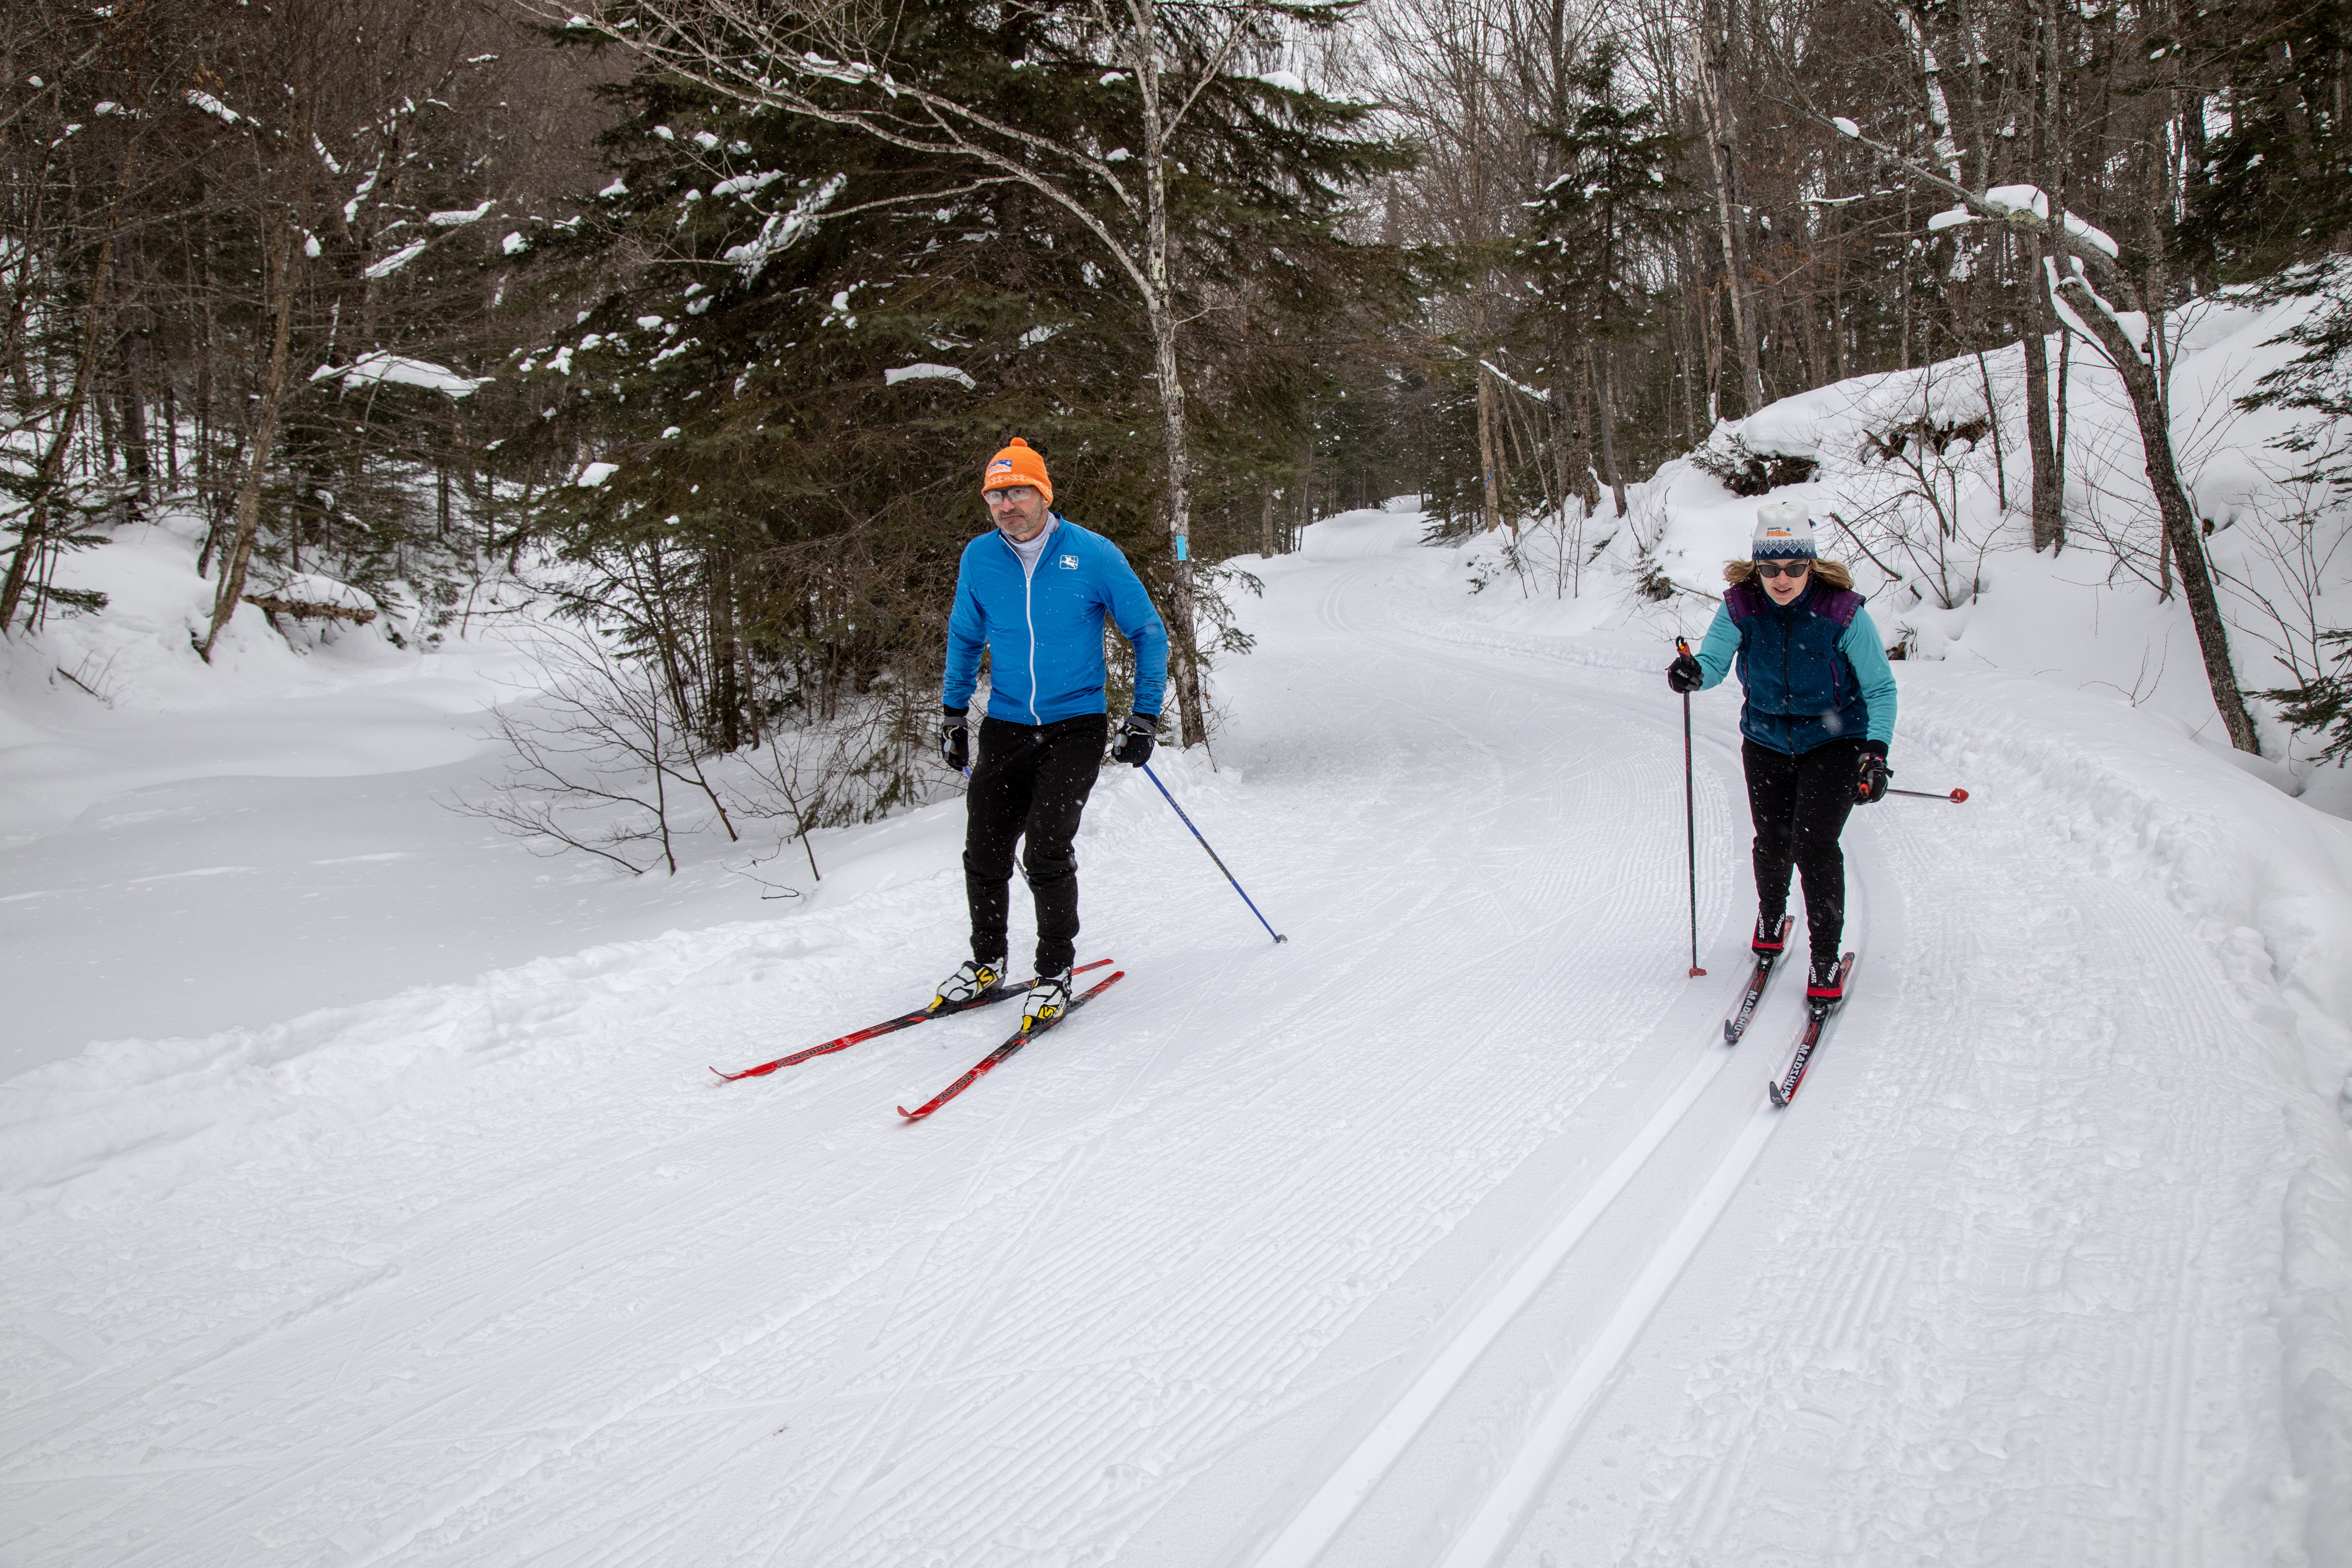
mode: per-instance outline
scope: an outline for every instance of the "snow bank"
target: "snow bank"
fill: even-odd
[[[478,711],[512,695],[524,667],[510,649],[428,651],[411,635],[404,649],[392,639],[395,631],[415,632],[415,606],[385,604],[353,585],[315,574],[283,574],[256,562],[247,595],[383,613],[367,626],[282,619],[278,628],[257,605],[239,604],[205,663],[194,649],[209,625],[217,586],[194,570],[205,527],[193,515],[167,510],[152,523],[117,530],[108,544],[63,555],[56,574],[59,586],[103,592],[108,603],[99,613],[51,613],[37,632],[0,641],[0,837],[52,826],[110,794],[162,779],[247,771],[267,775],[376,771],[416,742],[381,743],[368,730],[383,718],[348,696],[404,679],[451,683],[434,701],[446,710]],[[428,747],[414,753],[419,767],[474,750],[470,739],[452,753]],[[255,706],[291,701],[323,704],[298,719]]]
[[[2069,354],[2064,549],[2056,554],[2032,551],[2023,354],[2018,344],[1915,370],[1856,377],[1789,396],[1714,431],[1702,453],[1673,460],[1628,490],[1627,513],[1572,521],[1530,519],[1514,568],[1496,540],[1464,557],[1464,576],[1486,583],[1469,616],[1547,635],[1702,629],[1722,588],[1721,563],[1745,556],[1761,495],[1736,495],[1717,473],[1750,458],[1810,477],[1768,492],[1808,506],[1821,530],[1823,552],[1851,564],[1880,632],[1907,658],[2036,673],[2070,689],[2112,693],[2214,738],[2222,733],[2182,595],[2160,595],[2160,531],[2130,409],[2118,379],[2093,348],[2077,341]],[[2175,444],[2196,510],[2205,520],[2242,686],[2250,691],[2294,684],[2294,668],[2310,668],[2334,605],[2352,601],[2352,516],[2301,475],[2309,461],[2283,445],[2309,416],[2235,405],[2295,350],[2276,341],[2312,309],[2305,300],[2257,307],[2231,294],[2201,301],[2171,320]],[[2258,701],[2256,724],[2280,782],[2330,812],[2352,817],[2352,771],[2314,764],[2317,741],[2292,734]]]

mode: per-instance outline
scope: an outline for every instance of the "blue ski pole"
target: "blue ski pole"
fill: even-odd
[[[1213,861],[1232,884],[1254,914],[1268,931],[1276,943],[1286,942],[1286,937],[1274,929],[1193,823],[1176,802],[1154,772],[1145,763],[1142,770],[1150,779],[1184,825],[1202,844]]]

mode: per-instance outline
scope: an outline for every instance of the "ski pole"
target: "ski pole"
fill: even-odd
[[[1691,963],[1688,973],[1691,977],[1704,976],[1707,972],[1697,963],[1695,804],[1695,772],[1693,759],[1692,721],[1690,694],[1685,691],[1683,698],[1685,738],[1686,826],[1686,843],[1688,854],[1690,903]],[[1677,656],[1688,656],[1690,651],[1685,638],[1676,637]]]
[[[1184,825],[1202,844],[1213,861],[1230,882],[1254,914],[1268,931],[1276,943],[1286,942],[1286,936],[1274,930],[1197,827],[1146,763],[1141,769],[1150,779]]]
[[[1955,788],[1948,794],[1894,788],[1890,786],[1886,793],[1928,799],[1948,800],[1954,803],[1964,803],[1970,797],[1966,788]]]

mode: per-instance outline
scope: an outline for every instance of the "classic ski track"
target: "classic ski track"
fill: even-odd
[[[1259,1197],[1255,1211],[1244,1211],[1194,1244],[1194,1250],[1205,1250],[1223,1241],[1227,1234],[1245,1228],[1274,1206],[1291,1201],[1286,1194],[1271,1193]],[[952,1484],[952,1477],[943,1476],[936,1467],[924,1465],[911,1467],[925,1478],[924,1489],[937,1499],[943,1488]],[[1228,1072],[1213,1075],[1208,1084],[1222,1097],[1228,1097],[1237,1089],[1246,1093],[1248,1086],[1235,1084]],[[1413,1097],[1409,1093],[1391,1096],[1381,1121],[1402,1118]],[[1174,1119],[1163,1095],[1154,1126],[1164,1131],[1181,1133],[1181,1125]],[[1213,1371],[1224,1372],[1236,1362],[1246,1363],[1262,1346],[1229,1345],[1229,1351],[1238,1352]],[[1162,1301],[1162,1313],[1171,1313],[1181,1320],[1191,1317],[1181,1301]],[[1357,1152],[1335,1143],[1325,1162],[1335,1163]],[[1318,999],[1307,996],[1292,1003],[1293,1011],[1306,1013],[1313,1011]],[[853,1556],[857,1555],[851,1542],[836,1539],[832,1544],[834,1550]],[[1275,1322],[1260,1339],[1262,1342],[1280,1339],[1280,1325]],[[1215,1298],[1226,1293],[1224,1287],[1216,1287],[1205,1307],[1217,1305]],[[884,1506],[872,1509],[870,1517],[886,1518],[888,1510]],[[1276,1037],[1282,1032],[1278,1026],[1264,1032]],[[1140,1284],[1133,1289],[1139,1291],[1150,1288]],[[964,1424],[951,1422],[944,1424],[951,1427]],[[1303,1068],[1312,1064],[1303,1061],[1298,1066]],[[1284,1185],[1313,1184],[1294,1183]]]
[[[1777,1368],[1772,1393],[1726,1415],[1697,1405],[1666,1442],[1671,1474],[1654,1478],[1630,1537],[1594,1537],[1564,1471],[1528,1527],[1514,1562],[1574,1542],[1612,1563],[1887,1560],[1899,1542],[1936,1538],[1954,1562],[2192,1563],[2252,1560],[2253,1532],[2216,1532],[2227,1489],[2200,1468],[2199,1445],[2213,1418],[2201,1386],[2206,1355],[2234,1342],[2211,1311],[2206,1192],[2199,1182],[2113,1188],[2069,1151],[2084,1142],[2066,1085],[2147,1062],[2144,1022],[2178,1042],[2228,1040],[2246,1027],[2176,913],[2142,889],[2074,865],[2051,887],[2042,842],[2012,817],[1949,825],[1937,835],[1892,832],[1893,819],[1871,817],[1858,844],[1899,886],[1941,886],[1958,864],[2020,878],[2007,900],[2027,918],[2013,928],[1986,927],[1936,900],[1917,900],[1870,923],[1885,959],[1858,970],[1857,1002],[1885,993],[1893,1008],[1861,1052],[1834,1032],[1821,1059],[1852,1065],[1806,1089],[1908,1113],[2017,1078],[2008,1132],[1996,1115],[1986,1156],[1956,1151],[1962,1215],[1922,1225],[1868,1184],[1827,1192],[1800,1184],[1769,1221],[1784,1236],[1839,1238],[1768,1295],[1760,1280],[1721,1321],[1734,1339],[1701,1367]],[[1947,1333],[1906,1321],[1922,1256],[1942,1257],[1966,1283],[1972,1311],[2034,1348],[2012,1352],[2074,1370],[2059,1398],[2069,1418],[2019,1457],[1954,1413],[1906,1428],[1905,1408],[1876,1412],[1911,1335]],[[2000,1516],[1954,1516],[1937,1488],[1906,1479],[1921,1449],[2029,1465],[2011,1483],[2083,1488],[2080,1506],[2050,1515],[2032,1541],[2001,1534]],[[2225,1173],[2221,1115],[2177,1115],[2156,1110],[2150,1159],[2161,1169]],[[1905,1131],[1863,1110],[1839,1120],[1863,1140],[1848,1152],[1864,1169],[1916,1159]],[[1999,972],[2026,995],[2068,997],[2053,1017],[1970,1000],[1969,974]],[[2028,1163],[2053,1173],[2031,1212],[1986,1204],[1986,1184]],[[1874,1451],[1881,1479],[1866,1495],[1824,1489],[1858,1446]],[[2085,1247],[2049,1231],[2051,1215],[2111,1212]],[[1846,1520],[1847,1536],[1779,1532],[1778,1519]],[[2080,953],[2094,953],[2101,984],[2066,990]],[[2197,1109],[2235,1101],[2231,1085],[2206,1083]],[[2089,1301],[2066,1302],[2069,1278],[2087,1262]],[[1946,1351],[1947,1377],[1968,1377],[1975,1358]],[[2014,1381],[2020,1369],[1997,1358],[1982,1373]],[[2095,947],[2067,934],[2085,928],[2114,937]],[[1598,1459],[1578,1465],[1574,1483],[1591,1483]],[[2106,1022],[2116,986],[2130,1004]],[[1809,1493],[1802,1510],[1789,1507],[1792,1487]],[[1934,1458],[1929,1475],[1958,1461]]]
[[[1475,1310],[1457,1309],[1463,1326],[1419,1355],[1419,1374],[1249,1560],[1258,1568],[1308,1568],[1340,1538],[1363,1501],[1412,1447],[1497,1339],[1553,1280],[1580,1243],[1664,1153],[1670,1164],[1679,1132],[1738,1051],[1723,1047],[1718,1019],[1704,1051],[1652,1114]],[[1468,1523],[1451,1542],[1443,1568],[1481,1568],[1500,1559],[1612,1378],[1788,1114],[1759,1095],[1736,1141],[1679,1210],[1657,1223],[1663,1238],[1647,1261],[1614,1291],[1604,1326],[1560,1378]],[[1417,644],[1443,640],[1422,634],[1370,633],[1347,613],[1349,594],[1382,564],[1361,568],[1331,585],[1318,608],[1322,621],[1334,629],[1553,695],[1570,681],[1462,655],[1454,644],[1440,656]],[[1867,863],[1854,875],[1856,910],[1849,929],[1869,925]],[[1760,1026],[1789,1011],[1768,999],[1741,1045],[1755,1060]],[[1580,700],[1605,695],[1580,682],[1573,687]],[[1731,750],[1709,737],[1715,751]]]
[[[1360,1050],[1353,1020],[1444,1017],[1429,998],[1454,976],[1538,972],[1559,950],[1538,919],[1611,900],[1641,921],[1667,907],[1628,862],[1679,844],[1679,826],[1638,808],[1671,727],[1606,671],[1518,669],[1506,653],[1363,627],[1368,586],[1400,565],[1374,558],[1331,584],[1314,611],[1343,647],[1385,646],[1398,706],[1437,714],[1478,771],[1443,776],[1404,747],[1339,780],[1338,810],[1445,789],[1460,802],[1336,918],[1279,910],[1334,963],[1301,984],[1276,980],[1283,957],[1241,942],[1175,987],[1141,966],[1071,1031],[1056,1031],[924,1129],[880,1133],[893,1089],[959,1070],[1002,1035],[950,1019],[745,1085],[740,1105],[685,1093],[708,1036],[761,1037],[777,1020],[755,989],[688,997],[669,1011],[604,994],[545,1027],[624,1032],[692,1061],[667,1078],[551,1085],[556,1108],[608,1134],[595,1148],[500,1146],[501,1110],[470,1106],[415,1156],[478,1196],[423,1207],[355,1242],[330,1230],[312,1252],[366,1249],[326,1289],[224,1316],[177,1346],[96,1363],[69,1384],[104,1396],[78,1407],[51,1384],[1,1427],[41,1453],[0,1483],[79,1474],[88,1496],[7,1550],[47,1563],[71,1536],[136,1542],[131,1563],[677,1561],[707,1538],[743,1561],[875,1564],[1107,1557],[1223,1454],[1391,1367],[1318,1368],[1322,1349],[1628,1064],[1718,1061],[1625,1189],[1688,1152],[1696,1110],[1761,1085],[1786,1052],[1788,993],[1770,998],[1738,1051],[1620,1025],[1586,986],[1480,999],[1475,1040],[1388,1035]],[[1930,1013],[1953,994],[1969,936],[1948,910],[1871,910],[1873,940],[1914,916],[1920,937],[1858,973],[1856,1009],[1823,1046],[1817,1082],[1760,1135],[1768,1141],[1839,1097],[1982,1091],[1986,1068],[1862,1026]],[[2106,1471],[2194,1492],[2200,1339],[2185,1280],[2194,1229],[2131,1236],[2129,1272],[2173,1280],[2177,1310],[2117,1352],[2095,1427]],[[1660,1220],[1651,1262],[1573,1300],[1580,1318],[1612,1331],[1550,1380],[1560,1415],[1496,1458],[1541,1479],[1604,1403],[1688,1259],[1707,1256],[1708,1193],[1738,1202],[1738,1147],[1689,1160],[1712,1174]],[[1694,1439],[1713,1456],[1684,1496],[1648,1527],[1641,1561],[1746,1560],[1759,1467],[1778,1463],[1771,1410]],[[1755,1356],[1811,1356],[1885,1317],[1907,1286],[1900,1262],[1875,1254],[1800,1282],[1749,1324]],[[1596,767],[1564,736],[1517,750],[1489,742],[1498,685],[1567,699],[1591,750],[1643,757]],[[2043,1269],[2054,1255],[2041,1215],[1985,1214],[1959,1237],[1968,1268]],[[1192,863],[1160,889],[1169,919],[1224,930],[1233,893],[1183,845]],[[1876,1228],[1884,1203],[1869,1191],[1796,1205],[1798,1222]],[[1706,742],[1701,834],[1734,834],[1718,742]],[[681,1096],[614,1140],[593,1117],[650,1086]],[[1607,856],[1584,853],[1574,812],[1634,818],[1639,832]],[[2198,973],[2171,1004],[2221,1037],[2236,1028]],[[1866,903],[1884,858],[1924,852],[1863,833],[1855,884]],[[1131,826],[1087,861],[1118,900],[1136,896],[1121,858]],[[1229,984],[1269,999],[1241,1037],[1215,1004]],[[1371,1079],[1344,1098],[1344,1123],[1318,1123],[1318,1087],[1339,1074]],[[2197,1538],[2143,1533],[2142,1561],[2199,1562]],[[1133,1222],[1112,1226],[1077,1200],[1097,1187],[1127,1196]],[[1344,852],[1307,842],[1285,864],[1294,887]],[[2023,1058],[1991,1065],[1998,1093],[2031,1104]],[[809,1152],[761,1183],[757,1149],[798,1139]],[[1465,911],[1500,934],[1474,954],[1446,929]],[[243,1470],[169,1494],[122,1481]],[[2203,1128],[2163,1129],[2158,1147],[2196,1160]],[[1181,1170],[1192,1207],[1156,1200],[1154,1173]],[[2183,940],[2140,900],[2122,898],[2169,952]],[[2067,1543],[2085,1562],[2116,1536],[2085,1524]],[[707,1303],[731,1289],[742,1303],[730,1324]],[[1456,1422],[1442,1397],[1420,1443]],[[1622,1196],[1595,1205],[1595,1224],[1632,1211]],[[1205,1138],[1222,1169],[1184,1169]],[[121,1533],[163,1518],[170,1540]],[[1552,1310],[1557,1267],[1530,1298]]]
[[[1284,1190],[1265,1192],[1248,1207],[1191,1243],[1192,1252],[1212,1251],[1234,1235],[1264,1224],[1269,1215],[1303,1199],[1296,1194],[1315,1186],[1311,1177],[1320,1169],[1359,1158],[1361,1145],[1352,1139],[1344,1143],[1336,1141],[1305,1166],[1294,1168],[1291,1180],[1280,1184]],[[1232,1289],[1221,1279],[1196,1281],[1196,1276],[1181,1279],[1182,1290],[1203,1298],[1194,1304],[1180,1299],[1160,1300],[1160,1314],[1183,1321],[1197,1316],[1214,1316]],[[1285,1336],[1280,1322],[1273,1322],[1248,1342],[1228,1344],[1228,1354],[1213,1366],[1197,1370],[1213,1374],[1236,1375],[1245,1371],[1248,1363],[1267,1353]],[[1360,1120],[1358,1128],[1368,1131],[1409,1119],[1415,1096],[1411,1092],[1391,1093],[1368,1129]],[[918,1464],[907,1467],[921,1476],[923,1489],[936,1499],[954,1482],[953,1466]],[[1168,1132],[1181,1132],[1165,1103],[1157,1106],[1156,1127]],[[1230,1073],[1219,1073],[1209,1081],[1222,1096],[1237,1088]],[[836,1538],[828,1546],[831,1553],[859,1556],[856,1543]],[[1533,1016],[1544,1010],[1532,1002],[1513,1009],[1511,1016]],[[889,1517],[886,1500],[877,1499],[868,1516],[879,1520]],[[1268,1226],[1276,1235],[1298,1235],[1300,1226]],[[1294,1004],[1295,1011],[1313,1012],[1311,998]],[[1431,1077],[1443,1073],[1448,1065],[1440,1060],[1428,1070]],[[1303,1061],[1282,1077],[1313,1065]],[[1140,1251],[1158,1249],[1139,1238]],[[878,1550],[886,1543],[877,1541],[872,1544]],[[969,1428],[967,1422],[950,1424]],[[1151,1288],[1137,1285],[1137,1292]]]
[[[495,1199],[436,1206],[380,1233],[378,1246],[410,1257],[431,1256],[458,1236],[495,1228],[559,1190],[592,1203],[629,1185],[667,1156],[707,1142],[713,1129],[699,1122],[632,1152],[618,1169],[589,1151],[541,1163],[529,1180],[499,1184]],[[483,1321],[534,1303],[544,1292],[546,1281],[587,1249],[610,1243],[615,1230],[667,1228],[682,1214],[707,1212],[709,1197],[688,1191],[665,1193],[634,1202],[621,1215],[604,1210],[504,1263],[509,1282],[498,1294],[485,1295],[478,1281],[460,1277],[408,1299],[425,1336],[451,1311],[467,1310],[475,1320],[449,1331],[451,1338],[476,1331]],[[383,1270],[322,1296],[215,1326],[198,1336],[194,1344],[144,1360],[108,1364],[47,1393],[60,1395],[97,1383],[136,1377],[136,1385],[114,1404],[140,1398],[138,1389],[188,1380],[236,1358],[256,1356],[278,1335],[312,1331],[316,1319],[367,1310],[403,1270]],[[21,1432],[20,1422],[0,1421],[0,1460],[10,1458],[47,1434]],[[503,1152],[455,1168],[506,1170],[513,1155]],[[755,1122],[765,1108],[746,1104],[723,1120],[730,1125]],[[83,1423],[113,1406],[100,1405],[75,1413]],[[583,1192],[583,1172],[597,1173]],[[782,1240],[797,1241],[800,1232],[787,1229]]]
[[[1802,1096],[1786,1111],[1762,1107],[1700,1192],[1666,1229],[1668,1237],[1624,1291],[1607,1326],[1555,1388],[1533,1430],[1510,1458],[1474,1518],[1451,1542],[1443,1568],[1483,1568],[1505,1560],[1583,1426],[1607,1398],[1612,1379],[1654,1316],[1784,1120],[1803,1111]],[[2108,1452],[2102,1473],[2141,1477],[2147,1495],[2186,1497],[2195,1428],[2191,1409],[2197,1385],[2200,1274],[2185,1266],[2201,1231],[2194,1193],[2163,1246],[2131,1272],[2171,1284],[2168,1310],[2143,1315],[2139,1322],[2158,1342],[2135,1345],[2102,1390],[2111,1412],[2095,1424]],[[2219,1037],[2233,1028],[2209,985],[2191,985],[2201,954],[2182,947],[2179,927],[2141,894],[2105,887],[2094,877],[2084,890],[2111,906],[2088,923],[2116,934],[2126,951],[2178,950],[2182,962],[2147,965],[2153,1011],[2184,1032]],[[1885,892],[1906,884],[1938,885],[1933,873],[1895,879],[1881,874],[1885,853],[1871,818],[1850,841],[1849,868],[1861,908],[1848,927],[1882,938],[1907,925],[1912,912]],[[1814,1278],[1791,1309],[1763,1315],[1790,1327],[1782,1353],[1797,1353],[1807,1342],[1830,1344],[1870,1320],[1825,1278]],[[1903,976],[1952,979],[1958,946],[1949,910],[1932,914],[1943,940],[1904,945]],[[2142,1539],[2136,1561],[2196,1564],[2205,1560],[2199,1531],[2174,1530]],[[2176,1168],[2208,1169],[2215,1157],[2210,1141],[2175,1128],[2167,1161]],[[1738,1556],[1739,1542],[1652,1538],[1660,1560],[1695,1552],[1704,1561]],[[1867,1006],[1876,986],[1895,980],[1896,964],[1858,966],[1853,1006],[1892,1022],[1900,1013]],[[1857,1020],[1847,1016],[1833,1026],[1817,1061],[1831,1064],[1844,1055]],[[1840,1204],[1844,1224],[1875,1215],[1879,1201],[1868,1195]],[[2101,1547],[2085,1534],[2054,1561],[2092,1561]],[[1735,1478],[1720,1466],[1710,1475],[1709,1489],[1727,1500]],[[1482,665],[1452,644],[1444,661],[1471,668]],[[1326,605],[1326,620],[1345,619],[1337,586]],[[1269,1552],[1260,1563],[1309,1563],[1312,1552],[1291,1557]],[[1443,645],[1445,640],[1414,627],[1402,635]],[[1770,1043],[1752,1027],[1742,1050]],[[1515,668],[1507,673],[1530,685],[1549,685]],[[1788,1046],[1776,1044],[1776,1069],[1787,1062]],[[1582,689],[1579,696],[1607,701],[1606,690]],[[2151,1508],[2146,1521],[2154,1533],[2160,1513]],[[1922,855],[1916,837],[1902,842]]]
[[[186,1345],[141,1360],[101,1364],[78,1381],[44,1392],[51,1398],[101,1382],[130,1382],[129,1389],[111,1403],[73,1412],[72,1422],[80,1425],[142,1396],[146,1388],[187,1381],[222,1364],[256,1356],[278,1336],[312,1331],[318,1320],[369,1310],[404,1270],[384,1269],[314,1298],[215,1325]],[[698,1122],[633,1152],[620,1169],[587,1152],[540,1163],[526,1181],[501,1180],[492,1198],[434,1206],[380,1233],[377,1246],[412,1258],[431,1255],[450,1238],[497,1227],[501,1221],[541,1205],[546,1195],[562,1190],[593,1202],[604,1191],[628,1186],[664,1157],[707,1142],[712,1129]],[[607,1210],[507,1263],[511,1282],[501,1295],[485,1297],[478,1281],[461,1277],[409,1300],[427,1326],[461,1309],[476,1319],[453,1333],[471,1332],[486,1321],[531,1304],[543,1292],[542,1281],[586,1249],[611,1242],[617,1219]],[[679,1191],[644,1200],[618,1218],[624,1227],[667,1226],[681,1213],[701,1212],[709,1204],[703,1195]],[[37,1414],[0,1422],[0,1462],[44,1440],[66,1416],[44,1422]],[[452,1171],[509,1171],[514,1152],[502,1149],[482,1159],[457,1162]],[[760,1117],[763,1108],[746,1104],[727,1120],[740,1124]],[[583,1193],[583,1172],[598,1173]]]

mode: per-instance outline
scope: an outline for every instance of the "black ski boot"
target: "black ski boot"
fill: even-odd
[[[1839,955],[1832,953],[1825,956],[1816,955],[1811,959],[1807,991],[1808,1002],[1817,1006],[1826,1006],[1843,1000],[1843,963]]]

